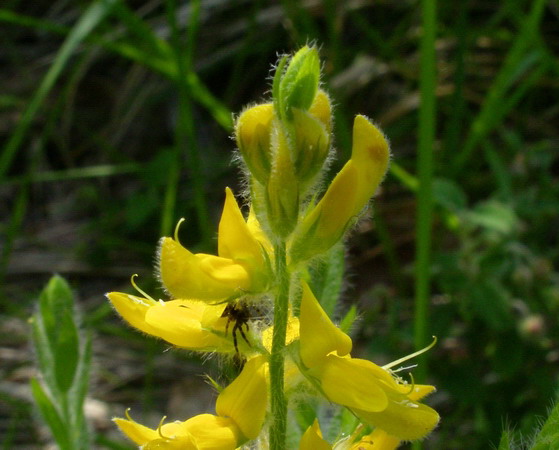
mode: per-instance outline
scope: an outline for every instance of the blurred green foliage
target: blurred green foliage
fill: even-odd
[[[374,204],[374,221],[365,221],[352,236],[346,262],[352,281],[343,289],[347,307],[359,301],[360,318],[355,329],[362,350],[375,360],[392,360],[413,350],[414,242],[419,182],[416,173],[420,106],[427,92],[420,90],[421,3],[408,1],[351,2],[321,1],[131,1],[27,2],[7,0],[0,7],[1,84],[0,95],[0,274],[2,321],[29,316],[36,293],[53,272],[63,273],[81,293],[85,320],[101,338],[132,348],[140,356],[146,377],[129,389],[146,411],[155,408],[161,374],[153,361],[164,347],[137,336],[116,323],[101,293],[125,285],[131,273],[147,274],[159,236],[169,233],[180,216],[188,218],[180,233],[184,244],[201,251],[213,250],[215,226],[227,184],[239,194],[231,133],[232,117],[248,103],[261,100],[271,85],[265,76],[278,56],[310,41],[318,43],[326,77],[324,84],[336,103],[337,168],[348,157],[351,119],[356,112],[368,115],[381,126],[391,141],[394,161],[389,178]],[[429,402],[441,412],[441,426],[423,446],[435,449],[483,449],[498,443],[505,424],[511,424],[510,442],[519,442],[518,435],[528,436],[557,396],[559,351],[559,177],[559,6],[556,1],[509,0],[502,2],[439,2],[436,14],[436,125],[433,150],[432,223],[428,333],[438,336],[439,344],[428,356],[427,377],[440,391]],[[11,426],[5,445],[25,445],[24,420]],[[116,375],[108,370],[98,375],[111,388],[104,391],[124,393]],[[21,418],[30,413],[3,390],[6,401]],[[0,347],[26,348],[5,332]],[[326,297],[333,281],[314,274]],[[2,377],[9,381],[19,367],[3,368]]]

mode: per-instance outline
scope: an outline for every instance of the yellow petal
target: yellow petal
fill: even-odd
[[[365,206],[378,187],[387,170],[389,161],[389,150],[387,141],[381,132],[363,116],[359,115],[355,118],[353,133],[353,142],[352,157],[337,175],[318,204],[309,212],[295,231],[290,251],[292,261],[299,262],[326,251],[340,239],[354,219]]]
[[[219,336],[211,330],[202,326],[202,320],[208,309],[215,318],[216,313],[222,314],[225,304],[216,306],[206,304],[200,301],[176,300],[166,302],[161,302],[153,306],[147,311],[145,319],[148,324],[156,330],[155,335],[174,345],[194,350],[199,350],[225,352],[234,351],[231,342]]]
[[[151,335],[157,335],[155,329],[145,321],[145,315],[147,311],[152,305],[157,304],[153,300],[117,292],[112,292],[106,295],[116,310],[128,323],[141,331]]]
[[[286,335],[286,339],[285,344],[288,345],[294,341],[299,338],[300,332],[300,323],[298,318],[289,315],[287,324]],[[273,339],[273,326],[271,326],[262,331],[262,343],[264,347],[269,352],[271,352],[272,343]]]
[[[408,396],[411,400],[415,400],[416,401],[420,400],[426,396],[437,390],[436,389],[435,386],[429,385],[416,385],[418,384],[414,385],[412,391]]]
[[[252,283],[262,284],[262,278],[266,276],[265,271],[266,267],[262,247],[249,227],[242,214],[231,190],[227,187],[226,192],[226,199],[219,226],[218,249],[218,253],[220,257],[229,259],[239,264],[244,265],[251,274]],[[253,291],[257,288],[253,286]]]
[[[423,438],[432,431],[439,421],[439,416],[437,412],[431,408],[423,404],[419,403],[404,395],[389,392],[388,407],[380,412],[366,411],[356,408],[352,409],[355,414],[363,421],[371,425],[379,428],[383,430],[387,433],[401,440],[415,440]]]
[[[191,435],[196,445],[195,450],[234,450],[241,442],[241,431],[232,419],[208,414],[201,414],[190,419],[185,422],[185,428]]]
[[[317,118],[324,124],[329,134],[331,131],[331,123],[332,119],[331,108],[331,103],[329,98],[327,94],[323,91],[320,88],[317,93],[309,110],[309,114],[310,113]]]
[[[373,432],[366,436],[365,436],[358,442],[353,445],[350,450],[395,450],[400,444],[401,440],[393,436],[388,435],[387,433],[380,429],[375,429]]]
[[[224,299],[232,296],[242,290],[249,290],[250,286],[249,276],[245,268],[229,259],[211,255],[199,254],[195,255],[170,238],[163,238],[160,245],[159,258],[160,277],[166,289],[176,298],[195,298],[203,300],[209,300]]]
[[[271,123],[273,116],[273,105],[269,103],[255,106],[244,111],[237,120],[235,127],[235,135],[238,146],[245,162],[253,176],[261,183],[265,184],[270,172],[271,159],[270,140],[270,133]]]
[[[332,446],[326,441],[322,438],[322,434],[317,420],[315,419],[314,424],[307,428],[307,429],[303,435],[300,442],[299,450],[332,450]]]
[[[141,447],[141,450],[198,450],[195,443],[190,436],[182,436],[174,439],[168,439],[160,438],[152,441]]]
[[[160,438],[160,437],[157,431],[144,426],[130,419],[131,420],[120,418],[114,418],[113,420],[122,432],[130,439],[135,443],[141,446],[153,440]]]
[[[198,448],[194,439],[187,427],[187,422],[175,421],[161,425],[160,429],[157,430],[158,438],[153,440],[142,446],[142,450],[158,450],[162,449],[167,450],[197,450]]]
[[[383,369],[368,361],[349,358],[342,358],[331,354],[327,357],[327,361],[321,369],[319,377],[322,388],[329,400],[352,409],[360,408],[369,411],[382,412],[388,407],[388,398],[382,383],[378,376]]]
[[[221,416],[231,418],[240,429],[243,435],[248,439],[254,439],[259,435],[263,425],[267,406],[268,391],[267,380],[267,364],[264,356],[258,356],[247,361],[242,371],[236,379],[220,393],[216,402],[216,412]]]
[[[312,368],[321,364],[325,361],[326,356],[335,350],[339,356],[343,356],[349,353],[352,347],[352,342],[349,336],[333,324],[316,299],[307,284],[304,281],[302,284],[303,292],[300,309],[300,354],[304,363],[308,368]]]
[[[210,450],[234,450],[242,443],[240,430],[231,419],[208,414],[202,414],[193,417],[183,422],[177,421],[163,424],[160,429],[150,429],[130,419],[117,418],[113,420],[121,430],[129,438],[144,449]]]
[[[244,289],[250,289],[250,279],[247,271],[241,264],[236,264],[233,260],[212,255],[199,253],[195,255],[198,260],[199,266],[213,281],[225,284],[229,284],[235,289],[240,289],[240,282],[244,287]]]
[[[249,232],[253,235],[258,242],[265,250],[269,254],[271,259],[273,254],[273,249],[272,245],[263,230],[259,222],[252,206],[251,206],[247,220],[247,227],[249,228]]]

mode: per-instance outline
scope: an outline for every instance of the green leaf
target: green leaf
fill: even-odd
[[[506,235],[515,231],[518,227],[518,219],[513,209],[510,207],[502,203],[494,201],[488,201],[478,205],[471,211],[465,215],[465,219],[472,224],[480,226],[490,231],[494,231]]]
[[[71,397],[70,401],[72,401],[72,407],[76,413],[83,416],[83,407],[87,393],[88,394],[92,352],[92,342],[91,335],[88,335],[81,356],[80,362],[74,383],[75,391],[75,395]]]
[[[79,360],[80,349],[79,346],[79,335],[75,324],[73,320],[73,316],[71,311],[66,311],[60,323],[60,327],[55,352],[55,374],[58,386],[62,392],[66,392],[71,388],[76,372]]]
[[[541,430],[537,435],[535,439],[534,444],[531,448],[531,450],[559,450],[559,403],[557,403],[549,415]]]
[[[73,296],[69,286],[62,277],[55,275],[50,279],[40,296],[39,304],[40,308],[40,315],[43,322],[48,339],[53,339],[52,343],[55,344],[56,342],[57,331],[59,326],[59,321],[64,312],[73,307]]]
[[[52,388],[56,388],[56,385],[54,373],[54,367],[55,365],[54,360],[46,333],[45,334],[44,324],[39,314],[35,314],[31,320],[31,327],[33,344],[36,352],[38,367],[46,384]]]
[[[43,418],[48,425],[56,442],[61,450],[72,449],[71,443],[68,434],[68,429],[61,417],[57,409],[36,379],[31,379],[31,386],[32,394]]]
[[[79,359],[79,338],[77,328],[74,322],[73,306],[74,302],[72,293],[66,281],[61,276],[53,276],[41,294],[40,301],[40,316],[36,320],[43,320],[44,330],[54,362],[54,371],[57,387],[63,392],[67,392],[70,388],[76,372]]]
[[[343,332],[348,333],[349,333],[356,319],[357,315],[357,309],[355,305],[352,305],[340,323],[340,328]]]

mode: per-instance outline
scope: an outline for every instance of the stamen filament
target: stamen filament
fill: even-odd
[[[176,242],[180,242],[178,236],[179,229],[181,225],[186,219],[184,218],[180,218],[179,221],[178,221],[174,231],[174,239]]]
[[[152,300],[154,303],[155,301],[153,298],[140,288],[138,286],[135,282],[135,277],[138,277],[138,274],[133,274],[131,277],[131,283],[134,288],[135,289],[147,299]]]
[[[382,367],[387,370],[402,363],[414,358],[426,352],[436,345],[437,341],[437,337],[433,336],[433,342],[428,346],[411,354],[383,366]]]

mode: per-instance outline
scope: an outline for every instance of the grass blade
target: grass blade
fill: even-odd
[[[433,201],[432,190],[433,168],[433,152],[435,133],[435,111],[436,69],[435,48],[436,26],[436,0],[422,0],[422,26],[420,84],[421,105],[419,112],[418,151],[418,169],[419,187],[417,200],[418,204],[416,231],[415,289],[414,334],[414,344],[417,349],[424,347],[427,342],[428,307],[430,296],[430,274],[431,234]],[[424,364],[419,366],[416,375],[416,380],[424,380],[426,373]]]
[[[45,99],[66,66],[69,60],[77,48],[103,19],[109,12],[115,0],[99,0],[91,5],[85,12],[69,34],[56,56],[53,63],[48,71],[24,112],[22,117],[0,156],[0,179],[7,173],[11,164],[25,137],[27,131]]]
[[[67,429],[59,413],[51,400],[37,380],[33,379],[31,381],[31,388],[34,400],[38,407],[44,420],[46,421],[60,449],[65,450],[71,450],[72,448],[67,432]]]
[[[503,103],[506,103],[507,93],[514,83],[545,57],[545,51],[530,51],[530,47],[537,41],[537,36],[546,0],[536,0],[519,33],[505,59],[504,63],[487,95],[480,112],[472,124],[470,131],[461,151],[454,162],[454,172],[458,173],[471,156],[472,152],[482,139],[502,121],[514,104],[508,103],[508,108],[503,108]],[[515,97],[519,100],[517,93]]]

